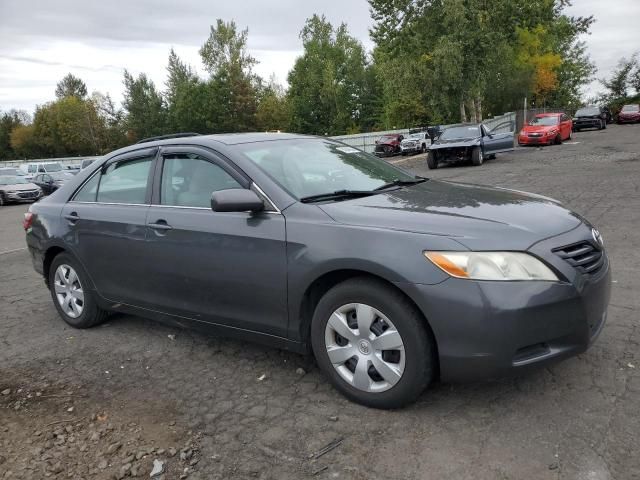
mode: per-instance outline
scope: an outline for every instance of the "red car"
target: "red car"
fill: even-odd
[[[542,145],[561,144],[562,141],[571,139],[573,124],[572,119],[567,115],[563,113],[545,113],[538,114],[523,128],[518,136],[518,141],[519,145]]]
[[[378,156],[389,156],[396,155],[401,153],[401,143],[404,138],[404,136],[400,134],[386,134],[381,137],[375,141],[375,148],[374,153]]]
[[[618,115],[618,124],[627,123],[635,123],[640,122],[640,104],[630,104],[624,106],[621,110]]]

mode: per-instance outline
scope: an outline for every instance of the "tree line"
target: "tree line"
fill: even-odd
[[[118,107],[108,93],[89,92],[84,82],[70,73],[56,85],[55,100],[38,106],[32,115],[14,110],[0,114],[0,159],[87,155],[101,154],[147,137],[176,132],[210,133],[277,130],[324,135],[334,135],[433,124],[480,120],[485,116],[518,109],[526,95],[534,106],[579,107],[580,89],[596,72],[578,35],[588,32],[594,18],[565,15],[566,0],[368,0],[374,23],[370,33],[375,45],[370,53],[349,32],[346,24],[334,26],[323,16],[315,15],[307,19],[300,33],[303,50],[287,76],[287,89],[273,79],[264,79],[255,73],[256,60],[247,50],[248,29],[240,30],[234,21],[217,20],[199,51],[204,74],[182,61],[172,48],[168,55],[166,84],[161,89],[145,74],[123,73],[124,101]],[[628,75],[638,74],[637,62],[631,66]]]

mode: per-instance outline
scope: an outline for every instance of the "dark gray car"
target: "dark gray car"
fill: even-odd
[[[515,191],[421,179],[355,148],[327,139],[285,134],[233,134],[157,140],[121,149],[96,162],[32,208],[25,218],[26,239],[35,269],[43,275],[60,316],[73,327],[86,328],[100,323],[109,312],[124,312],[265,343],[298,352],[313,351],[319,366],[335,387],[352,400],[375,407],[392,408],[411,402],[435,379],[465,381],[501,377],[584,352],[600,333],[605,321],[610,288],[610,270],[600,234],[587,221],[548,198]]]
[[[495,158],[496,154],[513,150],[513,132],[500,132],[501,123],[495,131],[490,130],[485,124],[464,124],[446,128],[434,141],[429,148],[427,163],[429,169],[436,169],[440,164],[447,163],[467,162],[475,166],[481,166],[485,159]]]

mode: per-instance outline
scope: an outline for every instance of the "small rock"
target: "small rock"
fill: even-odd
[[[191,449],[185,449],[180,452],[180,460],[185,461],[190,459],[193,453]]]
[[[70,406],[67,410],[68,413],[73,413],[75,409],[72,405],[71,408]]]
[[[0,393],[5,396],[6,396],[10,394],[11,392],[12,391],[8,388],[4,390]]]
[[[171,447],[167,450],[167,454],[171,457],[173,457],[175,456],[177,452],[175,448]]]
[[[165,463],[157,459],[155,459],[154,458],[152,471],[150,473],[150,477],[152,478],[160,475],[164,472],[165,468]]]
[[[176,336],[173,334],[169,334],[168,337],[171,340],[175,340]]]
[[[57,462],[51,467],[50,471],[55,474],[57,474],[63,471],[63,466],[62,468],[61,462]]]
[[[158,454],[156,455],[163,455],[165,453],[165,449],[159,448],[161,449],[158,449],[156,453]]]
[[[137,460],[139,460],[143,458],[146,454],[146,452],[142,451],[140,451],[136,453],[135,458]]]
[[[176,424],[176,422],[174,421],[170,421],[169,424],[169,426],[175,426]]]
[[[42,434],[42,432],[40,431],[36,431],[34,434],[34,436],[41,436]]]
[[[136,463],[132,465],[130,473],[132,477],[137,477],[141,472],[141,465]]]
[[[115,453],[121,448],[122,444],[118,442],[117,442],[110,445],[109,446],[107,450],[108,455],[109,454],[113,454]]]
[[[190,466],[195,466],[199,461],[199,459],[197,458],[192,458],[190,462],[189,463]]]
[[[337,416],[331,416],[330,415],[329,420],[335,422],[339,420],[339,417]]]
[[[260,381],[262,381],[266,379],[267,377],[267,375],[263,373],[257,380]]]
[[[123,464],[133,463],[132,462],[134,461],[135,457],[134,455],[129,455],[123,460]]]
[[[95,442],[99,440],[100,439],[100,435],[99,432],[93,432],[90,437],[90,440]]]
[[[306,374],[306,371],[302,368],[297,368],[296,370],[296,374],[300,376],[302,376]]]
[[[102,470],[106,469],[108,465],[108,463],[106,459],[103,459],[98,462],[98,468]]]
[[[559,465],[557,463],[553,463],[548,466],[549,471],[550,470],[555,470],[559,468]]]

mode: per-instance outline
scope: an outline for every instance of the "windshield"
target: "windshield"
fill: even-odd
[[[339,143],[321,139],[296,139],[242,144],[237,146],[243,155],[255,164],[297,199],[342,190],[370,191],[396,180],[406,181],[415,180],[414,176],[379,159],[372,155]]]
[[[453,127],[447,129],[440,135],[440,139],[450,140],[453,139],[472,138],[480,136],[480,131],[478,125],[471,126],[467,126]]]
[[[601,114],[599,108],[595,107],[589,107],[581,109],[580,109],[576,112],[576,116],[589,116],[597,115]]]
[[[529,125],[536,126],[554,126],[558,124],[559,118],[558,116],[543,116],[539,117],[534,117],[529,123]]]
[[[29,183],[22,177],[6,175],[1,175],[0,178],[0,185],[26,184]]]
[[[58,163],[52,163],[50,164],[44,164],[43,166],[47,173],[56,172],[58,172],[62,170],[62,165]]]
[[[625,105],[622,109],[623,112],[635,112],[640,110],[640,105]]]
[[[408,136],[407,139],[415,140],[418,139],[422,139],[424,135],[424,134],[419,133],[415,133]]]
[[[73,178],[73,174],[63,171],[54,171],[50,176],[55,180],[66,180],[70,178]]]
[[[387,135],[380,137],[378,140],[378,142],[383,142],[381,143],[387,142],[391,142],[397,140],[397,136],[393,135]]]

